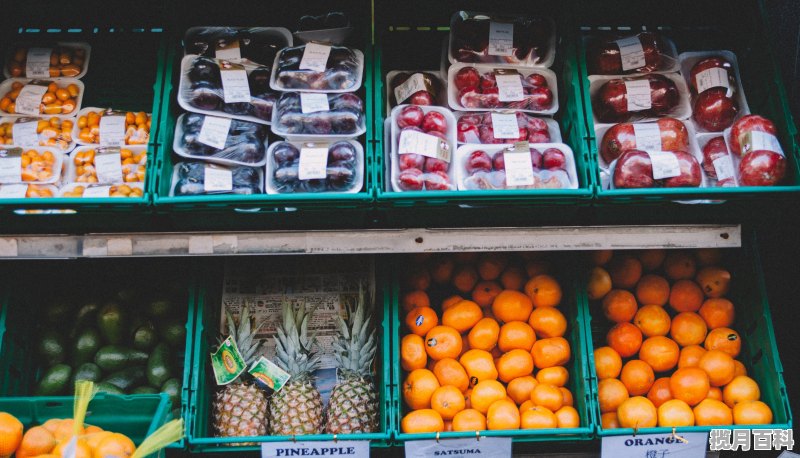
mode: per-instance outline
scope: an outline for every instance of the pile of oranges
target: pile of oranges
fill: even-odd
[[[75,83],[63,84],[60,85],[55,82],[50,82],[47,87],[47,92],[42,96],[42,100],[40,104],[39,113],[48,115],[69,114],[74,112],[77,106],[77,98],[80,94],[80,89]],[[9,114],[16,114],[16,100],[25,84],[18,81],[13,82],[9,91],[0,98],[0,111]]]
[[[149,140],[149,135],[151,128],[151,114],[143,112],[135,112],[113,113],[102,110],[91,110],[84,113],[85,110],[81,110],[81,114],[78,118],[78,131],[77,138],[84,143],[91,144],[100,144],[100,119],[106,114],[125,117],[125,145],[146,145]]]
[[[594,307],[593,320],[598,323],[600,309],[611,326],[605,337],[606,345],[593,351],[598,383],[598,398],[603,428],[629,428],[769,424],[772,420],[771,408],[760,400],[760,387],[747,373],[745,366],[737,359],[741,350],[741,337],[732,327],[735,316],[734,304],[726,298],[731,282],[731,273],[720,266],[722,256],[719,250],[704,249],[693,252],[681,251],[649,250],[633,253],[598,251],[591,254],[595,265],[591,272],[587,290]]]
[[[147,157],[147,151],[142,151],[137,153],[127,148],[119,149],[122,174],[122,180],[127,183],[132,182],[143,182],[145,178]],[[98,153],[96,149],[86,149],[74,153],[72,158],[75,169],[75,182],[84,183],[98,183],[98,178],[95,163],[95,158]]]
[[[570,343],[563,337],[567,331],[567,319],[558,308],[562,299],[562,287],[551,274],[551,262],[535,254],[517,256],[501,253],[476,254],[463,253],[419,259],[405,278],[400,312],[405,329],[401,344],[401,364],[404,374],[402,393],[407,412],[400,423],[403,433],[416,433],[547,428],[571,428],[580,426],[579,414],[573,406],[573,396],[567,386],[571,374],[565,367],[571,357]]]
[[[63,151],[70,149],[72,141],[73,120],[52,117],[48,119],[39,119],[37,122],[37,131],[39,142],[39,146],[57,147]],[[0,123],[0,144],[9,145],[16,145],[15,141],[13,137],[13,130],[14,122]]]
[[[51,179],[55,172],[61,173],[54,170],[56,159],[55,155],[50,151],[39,151],[31,149],[23,152],[21,158],[21,180],[24,182],[45,182]]]

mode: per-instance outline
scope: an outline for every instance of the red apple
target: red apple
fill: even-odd
[[[426,132],[436,131],[446,133],[448,128],[447,122],[443,114],[435,111],[431,111],[424,115],[422,123],[422,129]]]
[[[421,127],[425,115],[423,111],[420,107],[413,105],[408,105],[410,106],[403,107],[396,117],[398,127],[402,129],[409,126],[416,127]]]
[[[414,191],[423,189],[423,181],[422,177],[423,173],[420,169],[408,169],[403,171],[399,175],[398,180],[400,188],[406,191]]]
[[[517,119],[519,127],[524,127],[531,131],[547,131],[549,130],[547,122],[544,119],[535,117],[522,112],[517,112]]]
[[[663,180],[663,186],[668,188],[675,187],[699,187],[702,182],[701,168],[696,158],[692,155],[686,152],[680,151],[673,152],[678,159],[680,167],[680,175],[675,177],[669,178]]]
[[[484,117],[479,114],[466,114],[459,117],[459,122],[477,126],[484,122]]]
[[[602,122],[623,122],[629,118],[631,113],[628,112],[627,90],[623,80],[615,79],[607,82],[600,88],[593,101],[593,108],[595,116]],[[673,81],[661,74],[653,74],[642,78],[649,80],[651,108],[637,112],[645,115],[658,116],[667,115],[678,104],[680,96],[677,87]]]
[[[439,159],[428,157],[426,156],[423,171],[426,173],[438,172],[442,172],[446,173],[449,169],[449,163]]]
[[[467,160],[465,170],[466,168],[467,173],[471,175],[478,171],[492,172],[492,158],[484,151],[479,150],[471,152]]]
[[[457,89],[460,91],[468,87],[477,87],[481,81],[481,77],[479,72],[473,67],[464,67],[457,72],[454,79],[454,83]]]
[[[650,32],[642,32],[637,35],[644,51],[645,66],[635,69],[627,70],[623,73],[619,46],[616,42],[616,40],[623,37],[615,37],[611,40],[596,42],[590,46],[587,52],[587,58],[590,70],[590,74],[600,74],[609,75],[633,72],[639,72],[643,73],[650,72],[657,70],[662,66],[663,57],[663,53],[666,46],[660,35]]]
[[[761,131],[776,136],[778,131],[775,126],[770,120],[758,115],[746,115],[735,122],[731,128],[729,141],[731,149],[735,154],[742,155],[744,152],[742,147],[745,140],[745,135],[753,131]]]
[[[480,82],[479,86],[484,93],[486,89],[495,88],[497,87],[496,79],[494,73],[488,72],[483,74],[480,78]]]
[[[551,140],[551,138],[548,131],[541,131],[538,130],[534,131],[528,131],[528,136],[527,140],[531,143],[549,143]]]
[[[649,155],[644,151],[632,149],[623,153],[619,158],[616,163],[613,174],[613,181],[615,188],[623,189],[634,188],[649,188],[655,186],[655,181],[653,175],[652,163]]]
[[[779,184],[784,178],[786,171],[786,160],[784,156],[772,151],[764,150],[757,150],[743,156],[739,166],[739,182],[745,186],[773,186]]]
[[[543,154],[538,149],[534,148],[530,148],[530,153],[531,157],[532,165],[534,169],[541,169],[543,165]]]
[[[722,87],[717,87],[706,90],[695,99],[693,110],[693,118],[703,129],[713,132],[720,132],[732,125],[738,112],[738,104],[735,98],[726,96],[726,89]]]
[[[728,82],[731,87],[735,87],[734,73],[732,64],[723,58],[715,56],[713,57],[706,58],[697,62],[692,68],[690,72],[690,85],[693,92],[698,93],[699,92],[697,84],[697,75],[706,70],[713,68],[721,68],[725,69],[728,75]]]
[[[408,102],[414,105],[426,106],[435,105],[434,97],[430,92],[422,90],[424,91],[418,91],[411,96],[408,100]]]
[[[409,169],[422,169],[424,165],[426,157],[419,154],[400,154],[399,157],[399,163],[398,161],[399,169],[402,171]]]
[[[465,108],[482,108],[483,104],[482,95],[478,92],[476,87],[469,87],[462,89],[459,93],[459,104]]]
[[[535,87],[532,91],[526,98],[528,109],[539,111],[548,110],[553,104],[553,93],[548,87]]]
[[[609,164],[626,150],[631,149],[642,148],[636,144],[635,129],[633,124],[627,123],[621,123],[613,126],[607,130],[602,139],[600,145],[600,154],[604,161]],[[659,129],[661,144],[661,150],[666,151],[684,151],[688,150],[689,144],[689,136],[687,128],[683,122],[674,118],[661,118],[656,123]]]
[[[554,148],[548,148],[542,153],[543,159],[542,163],[544,168],[548,170],[555,169],[566,170],[566,158],[563,152],[558,149]]]
[[[457,125],[457,131],[458,141],[462,143],[480,143],[480,140],[478,126],[474,124],[471,124],[461,121]]]
[[[547,87],[548,85],[546,78],[542,75],[537,73],[533,73],[523,78],[523,84],[526,85],[536,87]]]
[[[728,149],[722,136],[715,137],[708,141],[702,150],[703,156],[703,168],[709,178],[716,179],[718,178],[714,165],[714,161],[719,158],[728,156],[729,154]]]
[[[492,159],[492,165],[495,171],[503,171],[505,170],[504,157],[504,153],[505,152],[501,151],[497,153],[496,153]]]

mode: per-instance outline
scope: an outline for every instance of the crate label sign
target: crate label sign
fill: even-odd
[[[705,457],[708,444],[708,433],[679,433],[675,434],[660,434],[628,436],[608,436],[602,438],[601,453],[601,458],[615,458],[619,457],[642,458],[656,457],[679,458],[698,458]]]
[[[215,52],[215,58],[220,59],[232,61],[239,61],[242,59],[241,55],[240,44],[239,39],[228,42],[219,42],[216,47]]]
[[[652,163],[653,178],[656,180],[675,177],[680,175],[680,166],[678,158],[674,153],[665,151],[647,151]]]
[[[327,171],[328,149],[327,145],[323,147],[314,146],[301,148],[298,169],[298,177],[300,180],[325,179]]]
[[[409,154],[417,154],[441,160],[450,163],[450,153],[448,145],[438,137],[420,132],[409,130],[401,131],[398,148],[398,155]]]
[[[85,188],[82,197],[87,198],[104,198],[110,196],[110,186],[89,186]]]
[[[429,440],[411,441],[405,441],[405,458],[423,458],[447,456],[454,457],[479,456],[483,458],[507,458],[512,456],[511,438],[507,437],[480,437],[482,438]]]
[[[785,156],[779,141],[775,136],[766,132],[758,131],[751,131],[740,137],[744,139],[741,147],[742,157],[754,151],[764,150],[776,152],[782,156]]]
[[[0,183],[5,182],[17,182],[21,180],[21,174],[22,166],[21,157],[17,156],[18,157],[0,157]]]
[[[5,198],[9,199],[14,198],[24,198],[27,192],[28,186],[27,184],[8,184],[0,186],[0,198]]]
[[[113,153],[99,154],[95,156],[95,165],[97,177],[99,183],[117,183],[122,181],[123,173],[122,175],[121,157],[120,152]]]
[[[638,36],[632,36],[615,41],[619,48],[622,66],[623,71],[635,70],[646,65],[645,55],[641,41]]]
[[[22,122],[13,124],[12,133],[14,144],[21,146],[37,146],[39,142],[37,133],[38,123],[37,121],[31,121],[29,122]]]
[[[218,385],[226,385],[234,381],[246,368],[244,360],[232,336],[228,336],[220,345],[216,352],[211,355],[212,368]]]
[[[520,137],[520,132],[516,115],[512,113],[511,114],[501,113],[491,113],[492,127],[493,127],[494,137],[498,139],[516,139]]]
[[[227,169],[219,168],[208,165],[204,167],[204,191],[209,192],[219,192],[230,191],[233,189],[232,182],[232,171]]]
[[[324,72],[326,69],[332,46],[315,43],[307,43],[299,66],[299,70],[309,70],[317,72]]]
[[[47,86],[35,84],[28,84],[21,89],[15,102],[15,110],[17,114],[21,114],[37,116],[40,115],[40,106],[44,95],[47,91]]]
[[[29,48],[26,57],[26,72],[25,74],[27,78],[50,78],[50,60],[53,50],[49,48]]]
[[[224,149],[225,147],[232,121],[232,118],[224,118],[212,116],[205,116],[204,120],[199,133],[198,138],[199,142],[217,149]]]
[[[305,114],[330,110],[328,95],[324,93],[300,93],[301,109],[302,113]]]
[[[362,458],[369,458],[370,454],[369,441],[299,441],[295,442],[291,441],[283,442],[262,443],[261,454],[262,458],[277,458],[295,456],[343,457]]]
[[[650,85],[649,80],[645,79],[640,80],[633,80],[623,81],[626,88],[627,110],[631,112],[636,111],[641,111],[651,109],[652,105],[650,91]]]
[[[222,85],[223,89],[223,97],[225,103],[249,103],[251,98],[249,83],[246,71],[243,66],[237,64],[233,64],[227,61],[221,61],[220,64]]]
[[[401,84],[394,89],[394,94],[398,105],[401,104],[418,91],[425,91],[432,92],[426,83],[425,76],[421,73],[415,73],[409,77],[406,81]]]
[[[728,72],[725,68],[715,67],[700,71],[695,77],[695,83],[697,88],[698,94],[715,87],[722,87],[727,89],[726,96],[730,97],[732,93]]]
[[[534,184],[534,178],[532,161],[530,152],[527,149],[520,152],[505,150],[504,155],[506,178],[506,185],[510,187],[523,186],[530,186]]]
[[[496,72],[495,77],[498,89],[498,100],[502,102],[509,102],[522,101],[524,98],[524,94],[521,75],[515,72],[514,73],[502,74]]]
[[[633,127],[636,145],[636,148],[642,150],[660,150],[662,146],[660,133],[660,129],[657,123],[634,123]]]
[[[720,181],[733,177],[735,173],[732,159],[729,155],[725,155],[714,159],[713,164],[714,169],[717,176],[717,180]]]
[[[511,56],[513,52],[513,33],[514,27],[513,23],[505,23],[490,21],[489,41],[488,54],[494,56]]]
[[[99,129],[99,144],[106,146],[120,146],[125,144],[126,122],[126,117],[118,115],[105,115],[100,118]]]

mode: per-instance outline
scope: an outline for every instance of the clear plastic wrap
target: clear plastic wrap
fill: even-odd
[[[288,29],[280,27],[204,27],[191,27],[186,31],[183,41],[186,54],[192,54],[210,58],[226,59],[234,61],[239,60],[257,65],[271,66],[276,56],[280,50],[293,44],[292,36]]]
[[[205,115],[194,113],[186,113],[179,116],[177,121],[173,144],[173,149],[179,156],[191,159],[196,159],[228,165],[262,166],[266,164],[266,155],[269,129],[265,125],[233,119],[209,117]]]
[[[17,183],[21,182],[37,184],[49,184],[56,183],[60,177],[64,156],[60,151],[43,148],[15,148],[0,147],[0,183]]]
[[[673,118],[661,118],[654,122],[644,123],[622,123],[611,125],[596,125],[595,130],[599,143],[598,150],[602,166],[609,164],[627,150],[632,149],[671,151],[690,151],[690,146],[692,142],[693,134],[684,122]]]
[[[692,97],[692,116],[691,120],[697,130],[701,132],[721,132],[732,125],[735,120],[750,113],[741,82],[741,78],[735,53],[722,51],[685,52],[679,56],[680,61],[681,73],[691,91]]]
[[[355,193],[362,189],[364,178],[364,152],[361,143],[350,141],[340,141],[330,144],[291,142],[279,142],[272,144],[268,152],[266,189],[269,194],[334,192]],[[301,179],[300,177],[309,173],[320,178],[324,172],[324,178]],[[301,160],[302,154],[311,154],[306,160]],[[315,171],[320,173],[315,175]]]
[[[587,44],[586,58],[588,75],[616,75],[658,72],[674,72],[679,70],[678,57],[674,43],[668,38],[657,32],[644,31],[636,34],[611,33],[600,36],[586,37]]]
[[[5,78],[58,78],[62,77],[77,78],[83,77],[87,72],[91,51],[90,44],[83,42],[59,42],[55,43],[15,43],[9,49],[4,70]]]
[[[0,83],[0,114],[16,117],[33,116],[54,116],[62,118],[73,118],[80,108],[84,92],[84,86],[81,81],[73,78],[63,78],[55,80],[35,80],[20,78],[11,78]]]
[[[310,43],[305,45],[283,49],[275,59],[270,85],[274,90],[283,91],[323,92],[328,93],[355,92],[361,87],[364,68],[364,56],[360,50],[338,46],[322,45],[314,43]]]
[[[517,111],[508,113],[500,112],[456,112],[458,143],[463,144],[511,144],[521,141],[527,141],[531,143],[561,143],[561,135],[558,123],[551,118],[539,118],[526,113]],[[517,127],[516,136],[512,136],[512,128],[515,121]],[[496,132],[494,124],[495,118],[501,124]]]
[[[70,155],[65,175],[65,183],[77,182],[82,183],[99,183],[103,184],[118,183],[144,182],[147,168],[147,146],[112,147],[78,146]]]
[[[57,196],[58,192],[58,188],[56,186],[49,184],[38,184],[12,183],[10,184],[0,184],[0,199],[38,198],[51,198]]]
[[[55,117],[45,118],[6,118],[0,118],[0,145],[17,146],[36,146],[56,148],[65,153],[71,151],[75,146],[73,132],[74,120]],[[23,138],[15,138],[15,131]]]
[[[455,118],[451,112],[445,108],[433,106],[398,105],[391,112],[391,184],[393,191],[446,190],[455,190],[455,171],[452,163],[457,143]]]
[[[106,197],[119,198],[123,198],[127,197],[134,198],[142,198],[144,193],[144,188],[142,183],[133,183],[101,184],[72,183],[62,186],[58,196],[65,198],[102,198]]]
[[[78,145],[98,145],[122,141],[126,145],[147,145],[150,139],[151,123],[151,113],[122,111],[92,107],[81,108],[78,113],[73,135]],[[124,122],[120,121],[117,126],[118,132],[113,132],[114,128],[110,122],[107,128],[102,118],[106,116],[115,116],[124,117]],[[108,128],[109,138],[102,138],[103,131]]]
[[[178,104],[186,110],[211,115],[239,119],[266,124],[270,122],[274,105],[278,95],[270,89],[269,82],[271,71],[268,66],[255,66],[247,64],[236,64],[228,61],[190,55],[185,55],[181,62],[181,75],[178,96]]]
[[[664,151],[644,151],[636,149],[626,150],[617,160],[610,164],[611,179],[610,184],[610,189],[627,189],[664,187],[668,188],[691,187],[708,187],[708,182],[701,166],[702,158],[698,158],[698,154],[681,151],[670,152]]]
[[[447,106],[446,81],[438,71],[389,71],[386,76],[386,86],[387,115],[395,105],[404,103],[416,105],[430,105]],[[398,95],[405,98],[398,103]]]
[[[355,138],[366,132],[364,109],[364,102],[354,93],[330,94],[305,94],[292,92],[282,94],[276,105],[273,116],[271,129],[276,135],[291,139],[350,138]],[[313,98],[320,98],[320,100],[310,100]],[[321,100],[321,106],[317,106]]]
[[[697,141],[702,153],[702,166],[710,187],[734,187],[738,186],[738,165],[741,160],[731,153],[723,136],[718,133],[705,133],[697,135]]]
[[[526,66],[535,66],[550,67],[554,61],[556,38],[555,24],[552,19],[543,17],[529,17],[459,11],[451,16],[450,33],[449,60],[452,64],[457,62],[470,63],[501,63]]]
[[[738,184],[742,186],[773,186],[781,184],[786,175],[787,164],[786,155],[777,136],[777,128],[770,120],[761,116],[751,114],[743,117],[736,121],[731,128],[725,130],[723,134],[728,147],[737,160]]]
[[[673,117],[679,119],[688,119],[691,114],[691,108],[689,100],[689,92],[685,82],[678,74],[649,74],[644,76],[619,78],[603,76],[590,76],[590,96],[592,103],[592,109],[595,123],[611,123],[645,121],[655,120],[661,117]]]
[[[196,195],[233,194],[247,195],[264,193],[264,167],[237,166],[229,167],[201,162],[181,162],[174,165],[170,196]]]
[[[467,64],[453,64],[448,71],[448,101],[451,109],[463,111],[480,111],[492,109],[511,109],[546,115],[555,114],[558,110],[557,76],[548,68],[520,68],[482,64],[471,65]]]

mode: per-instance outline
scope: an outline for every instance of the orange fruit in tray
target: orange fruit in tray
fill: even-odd
[[[425,433],[440,432],[444,431],[444,421],[439,413],[432,409],[421,409],[412,411],[405,415],[401,422],[401,428],[404,433]]]
[[[525,322],[515,321],[506,323],[500,328],[498,342],[498,348],[503,352],[507,352],[516,349],[522,349],[529,353],[536,339],[536,336],[532,327]]]
[[[481,307],[490,307],[494,299],[503,289],[496,281],[480,281],[472,291],[472,300]]]
[[[746,377],[747,373],[747,369],[742,362],[738,360],[734,360],[735,368],[735,373],[734,371],[735,376],[745,375]]]
[[[439,256],[434,256],[431,261],[429,270],[430,270],[431,279],[436,283],[441,284],[445,284],[451,281],[455,265],[453,259],[449,256],[441,255]]]
[[[763,402],[759,401],[744,401],[735,405],[732,410],[734,424],[741,425],[764,424],[769,424],[772,422],[773,416],[772,412],[769,406]]]
[[[617,408],[626,400],[629,398],[629,393],[625,385],[619,380],[615,378],[611,378],[598,381],[598,400],[600,409],[602,413],[611,412],[616,412]]]
[[[463,301],[465,299],[458,295],[452,295],[442,301],[441,309],[444,311]]]
[[[403,397],[408,407],[414,410],[430,408],[431,404],[431,398],[436,389],[440,387],[439,381],[431,371],[426,369],[417,369],[408,374],[403,383]]]
[[[672,251],[667,254],[663,264],[664,271],[671,280],[689,279],[695,277],[696,267],[696,262],[694,257],[689,253],[682,251]]]
[[[519,406],[520,413],[524,413],[527,409],[528,410],[532,409],[537,406],[534,404],[532,400],[528,399],[519,405]]]
[[[478,273],[472,265],[463,265],[456,268],[453,274],[452,281],[454,287],[463,294],[468,294],[472,292],[479,279]]]
[[[695,250],[695,256],[699,265],[704,266],[716,265],[720,263],[722,259],[722,252],[720,249],[708,248],[703,248]]]
[[[650,427],[656,427],[658,418],[657,410],[650,400],[641,396],[635,396],[624,401],[618,408],[617,413],[619,423],[622,428],[631,428],[638,429]]]
[[[26,431],[16,451],[16,457],[31,457],[51,452],[57,444],[52,432],[42,426],[35,426]]]
[[[528,351],[519,349],[514,349],[502,355],[496,363],[497,370],[500,380],[507,383],[518,377],[529,375],[533,374],[534,365],[532,356]]]
[[[462,392],[466,391],[469,387],[469,378],[465,369],[459,362],[454,359],[449,358],[445,358],[436,362],[433,369],[433,372],[441,386],[454,386]]]
[[[636,289],[636,299],[643,305],[657,305],[662,306],[666,304],[669,298],[670,292],[670,286],[668,281],[664,278],[657,275],[649,274],[643,276],[637,284]]]
[[[411,333],[421,336],[425,336],[431,329],[439,324],[438,316],[434,310],[430,307],[416,307],[407,313],[405,319],[405,324]]]
[[[682,400],[693,407],[706,398],[710,387],[708,376],[705,371],[696,367],[689,367],[676,370],[670,377],[670,390],[673,398]]]
[[[524,376],[518,377],[509,382],[507,386],[507,394],[516,404],[520,405],[531,398],[531,393],[534,388],[539,382],[531,375]]]
[[[734,358],[738,356],[741,350],[741,339],[739,335],[735,330],[726,327],[722,327],[711,330],[705,339],[704,345],[707,350],[719,350],[729,354]]]
[[[562,366],[555,366],[540,370],[536,375],[536,380],[540,383],[547,384],[559,387],[563,387],[569,382],[569,371]]]
[[[508,264],[508,255],[503,253],[488,253],[480,256],[477,266],[480,277],[484,280],[494,280],[498,279]]]
[[[498,294],[495,298],[492,305],[492,310],[493,314],[499,321],[504,322],[521,321],[526,323],[533,309],[533,305],[531,299],[521,292],[512,290],[505,290]]]
[[[528,278],[531,279],[535,277],[540,275],[547,274],[551,271],[552,267],[550,263],[546,260],[532,260],[527,262],[525,266],[525,271]]]
[[[580,426],[580,420],[579,415],[577,411],[574,407],[570,406],[562,406],[560,409],[554,412],[557,419],[559,428],[575,428]]]
[[[641,330],[643,335],[647,337],[660,336],[666,336],[669,332],[671,323],[671,319],[669,315],[663,307],[656,305],[645,305],[637,310],[632,322]]]
[[[721,387],[716,386],[712,386],[712,387],[708,389],[708,393],[705,398],[711,399],[715,399],[718,401],[722,401],[722,389],[719,388]]]
[[[626,322],[617,324],[609,330],[606,336],[607,344],[617,352],[621,357],[626,358],[633,356],[638,352],[643,340],[642,333],[637,326]]]
[[[601,415],[601,425],[603,429],[609,429],[620,428],[616,412],[606,412]]]
[[[495,380],[486,380],[480,382],[473,387],[470,396],[470,403],[473,409],[485,414],[488,410],[490,405],[496,401],[506,399],[506,390],[502,383]]]
[[[589,256],[593,264],[597,266],[601,266],[606,264],[612,259],[613,255],[613,250],[594,250],[589,252]]]
[[[737,403],[758,400],[760,397],[760,389],[757,383],[752,378],[745,376],[737,376],[728,384],[724,387],[722,392],[723,402],[730,407],[734,407]]]
[[[684,347],[692,345],[697,345],[703,343],[706,338],[707,332],[707,327],[704,320],[698,314],[691,312],[685,312],[677,314],[672,320],[670,331],[670,337],[677,342],[680,346]]]
[[[567,322],[566,318],[561,311],[554,307],[542,307],[540,308],[535,308],[528,319],[528,324],[532,327],[535,332],[537,337],[541,338],[560,337],[566,333],[567,327]]]
[[[444,420],[452,420],[456,413],[465,409],[465,400],[462,392],[457,388],[453,386],[441,386],[434,391],[431,398],[431,407],[441,415]]]
[[[522,412],[520,426],[523,429],[550,429],[558,427],[558,417],[550,410],[541,406],[535,406]]]
[[[683,401],[675,399],[667,401],[658,407],[658,426],[663,427],[671,427],[694,426],[694,414],[691,407]]]
[[[470,385],[473,386],[478,383],[487,380],[496,380],[498,377],[498,371],[491,353],[483,350],[472,349],[463,354],[458,360],[465,369],[470,381]]]
[[[493,402],[487,412],[487,429],[492,430],[511,430],[520,428],[520,413],[515,403],[508,400],[504,399]]]
[[[608,272],[601,267],[593,267],[589,275],[589,280],[587,286],[587,293],[590,300],[598,300],[603,298],[612,289],[611,278]]]
[[[667,401],[673,399],[670,389],[670,377],[663,377],[656,380],[651,387],[647,394],[647,397],[657,408]]]
[[[23,424],[14,416],[5,412],[0,412],[0,442],[0,456],[11,456],[21,443],[23,435]]]
[[[702,347],[698,345],[690,345],[681,349],[681,351],[678,363],[678,368],[689,367],[697,367],[699,363],[700,358],[705,354],[707,350]]]
[[[561,387],[559,388],[562,393],[563,399],[563,405],[566,406],[574,406],[574,399],[572,394],[570,390],[565,387]]]
[[[534,307],[554,307],[560,304],[562,297],[562,290],[557,280],[551,276],[544,274],[531,278],[524,287],[525,292],[531,300]]]
[[[564,398],[562,393],[559,387],[546,384],[540,383],[536,385],[531,393],[531,399],[535,405],[545,407],[551,411],[556,411],[562,407]]]
[[[653,271],[659,268],[662,264],[666,256],[666,250],[662,249],[650,249],[637,252],[637,257],[642,264],[643,270],[647,272]]]
[[[731,275],[729,271],[718,267],[704,267],[697,273],[696,280],[707,297],[712,298],[719,298],[726,295],[730,286]]]
[[[634,317],[638,308],[636,300],[633,294],[625,290],[617,289],[611,291],[603,298],[602,305],[602,309],[605,316],[608,320],[616,323],[627,322],[631,321]]]
[[[733,324],[735,316],[734,306],[732,302],[723,298],[712,298],[706,300],[698,311],[698,313],[705,321],[709,329],[715,329],[721,327],[729,327]]]
[[[569,361],[571,354],[570,346],[568,341],[562,337],[555,337],[537,340],[534,344],[531,351],[533,358],[535,367],[539,369],[543,369],[548,367],[565,365]]]
[[[425,338],[426,350],[429,357],[435,360],[439,360],[445,358],[457,358],[461,353],[463,343],[460,333],[451,327],[439,325],[433,328],[427,333]]]
[[[593,354],[596,372],[598,379],[617,378],[622,368],[622,360],[619,354],[612,348],[608,346],[596,348]]]
[[[729,425],[733,424],[733,415],[731,409],[726,405],[719,401],[711,399],[705,399],[693,408],[696,426],[706,426]]]
[[[733,358],[728,354],[718,350],[709,350],[699,359],[698,367],[706,372],[709,377],[710,385],[714,387],[719,387],[727,384],[735,377],[735,366]]]
[[[408,334],[401,339],[401,367],[407,371],[424,368],[426,366],[428,358],[423,337],[413,334]]]
[[[631,289],[635,287],[642,275],[642,264],[638,259],[630,255],[621,255],[612,259],[608,266],[608,271],[612,280],[612,284],[614,288]]]
[[[419,290],[426,291],[430,287],[431,279],[429,272],[426,270],[423,269],[408,273],[405,279],[405,283],[408,289],[413,290]]]
[[[93,458],[93,454],[92,450],[88,445],[84,439],[77,439],[75,446],[75,455],[66,455],[67,456],[74,456],[74,458]],[[60,456],[65,456],[65,450],[70,442],[65,440],[57,445],[51,452],[53,455]],[[104,455],[97,455],[100,456],[106,456]]]
[[[673,340],[663,336],[655,336],[648,338],[643,342],[639,352],[639,358],[651,366],[654,371],[659,372],[664,372],[672,369],[677,365],[680,354],[680,350],[677,343]]]
[[[119,457],[128,457],[132,455],[136,448],[130,438],[122,434],[116,433],[112,433],[102,439],[94,450],[93,449],[94,456],[100,456],[104,457],[108,456]]]
[[[478,349],[487,351],[491,351],[497,344],[500,333],[500,326],[494,318],[483,318],[475,324],[471,330],[469,331],[467,340],[470,348],[473,349]]]
[[[500,282],[503,288],[503,289],[518,290],[522,290],[526,281],[526,272],[522,268],[514,266],[510,266],[500,275]]]
[[[443,312],[442,317],[442,324],[454,328],[460,333],[468,331],[479,321],[483,318],[483,313],[479,305],[472,301],[464,300],[454,305]]]
[[[669,297],[669,305],[677,312],[697,312],[702,305],[705,299],[702,289],[693,280],[677,280],[672,286]]]
[[[453,426],[453,431],[481,431],[486,429],[486,417],[480,412],[474,409],[466,409],[457,413],[452,420]]]
[[[402,299],[402,308],[404,312],[408,312],[414,308],[421,307],[430,307],[430,301],[428,296],[426,292],[421,290],[416,290],[405,293]]]
[[[625,386],[630,395],[635,396],[646,395],[655,381],[655,377],[654,372],[651,366],[642,360],[629,360],[623,367],[620,375],[620,379]]]

